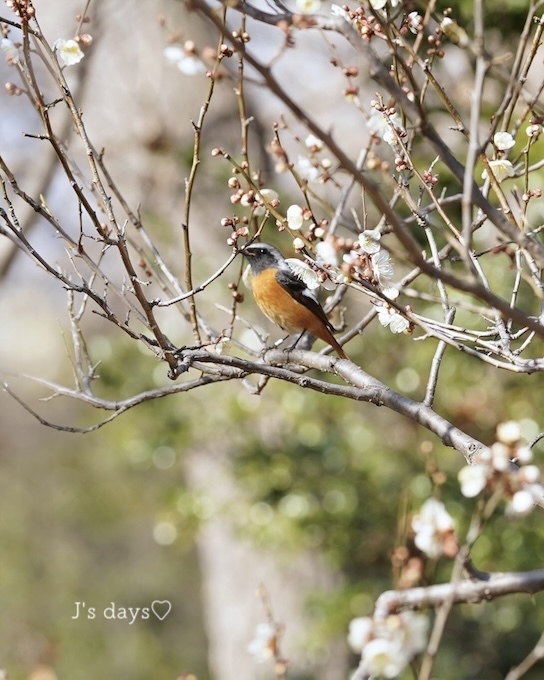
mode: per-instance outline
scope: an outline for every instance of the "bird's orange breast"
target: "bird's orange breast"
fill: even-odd
[[[292,333],[307,330],[319,336],[320,332],[316,331],[316,316],[304,306],[295,300],[276,280],[276,269],[267,269],[253,277],[251,281],[254,298],[261,310],[271,321],[279,326],[288,333]]]

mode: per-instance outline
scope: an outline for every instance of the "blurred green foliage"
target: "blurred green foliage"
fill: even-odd
[[[0,665],[8,668],[10,680],[23,680],[39,663],[54,667],[59,677],[81,680],[92,678],[174,678],[188,671],[208,680],[198,561],[194,545],[199,527],[216,512],[226,513],[241,535],[287,555],[302,548],[324,555],[330,568],[344,578],[334,594],[315,593],[308,599],[309,645],[324,646],[333,636],[345,633],[350,618],[370,614],[377,595],[395,585],[392,552],[404,544],[413,550],[405,518],[432,494],[440,497],[457,520],[461,540],[478,502],[461,498],[455,474],[464,463],[459,454],[443,447],[431,434],[393,413],[371,406],[271,382],[260,397],[250,395],[242,385],[215,386],[201,391],[145,404],[99,431],[85,436],[62,434],[29,425],[29,415],[3,405],[0,489],[3,510],[0,516],[0,600],[3,606],[0,628]],[[498,680],[534,646],[544,625],[542,595],[506,597],[490,603],[453,608],[433,675],[442,680]],[[519,419],[529,438],[542,428],[540,401],[544,396],[541,377],[509,374],[448,349],[441,369],[436,410],[479,440],[491,444],[497,422]],[[417,342],[375,326],[349,345],[350,354],[362,367],[397,390],[421,400],[436,342]],[[544,561],[544,534],[540,511],[521,519],[506,518],[501,504],[472,550],[476,567],[491,571],[530,570]],[[164,368],[117,336],[93,338],[93,358],[101,360],[99,393],[114,399],[165,383]],[[185,485],[183,455],[206,445],[212,436],[224,442],[241,495],[230,507],[216,508]],[[114,601],[118,607],[149,607],[154,600],[171,600],[173,612],[162,622],[153,617],[133,622],[105,621],[99,614]],[[527,4],[524,0],[495,2],[490,27],[519,34]],[[53,403],[52,412],[58,422],[76,419],[90,425],[100,415]],[[449,579],[451,562],[427,563],[424,583]],[[490,283],[506,274],[502,255],[486,259]],[[442,5],[470,22],[473,3],[463,0]],[[97,619],[73,618],[77,601],[97,609]],[[543,677],[539,664],[525,676],[529,680]],[[187,165],[187,149],[181,149],[178,156]]]
[[[370,614],[375,597],[394,586],[393,549],[411,543],[404,518],[432,494],[438,495],[457,520],[461,539],[477,503],[461,498],[455,475],[464,462],[458,454],[441,446],[433,436],[393,413],[371,406],[271,382],[260,397],[248,394],[242,385],[217,386],[192,394],[147,403],[90,436],[59,435],[42,429],[39,446],[24,433],[26,416],[19,413],[21,434],[1,451],[4,473],[0,479],[0,492],[6,512],[0,517],[0,540],[4,557],[0,564],[0,594],[3,603],[2,662],[18,680],[37,662],[51,663],[61,677],[88,678],[90,670],[95,677],[171,677],[189,671],[206,680],[205,643],[194,540],[200,524],[214,514],[213,506],[184,485],[183,454],[213,440],[226,442],[235,478],[239,481],[241,496],[229,507],[216,508],[214,512],[228,513],[239,534],[287,555],[303,548],[324,555],[331,569],[343,575],[343,584],[332,595],[317,592],[308,600],[309,644],[325,645],[332,635],[343,634],[351,617]],[[532,647],[544,623],[538,597],[519,596],[479,605],[454,608],[438,658],[436,678],[499,678]],[[540,417],[541,380],[507,373],[447,350],[439,385],[437,411],[485,442],[492,442],[495,424],[509,418],[522,419],[526,431],[533,434]],[[418,342],[378,327],[369,329],[348,348],[356,361],[396,388],[420,400],[435,342]],[[544,559],[542,524],[538,512],[520,520],[505,519],[502,504],[473,550],[478,568],[495,571],[532,569]],[[146,389],[166,380],[151,358],[118,339],[103,338],[97,345],[105,355],[100,371],[104,397]],[[155,600],[171,599],[174,608],[165,621],[140,620],[131,625],[117,621],[72,619],[77,601],[104,609],[114,600],[118,606],[145,607]],[[448,580],[451,562],[428,563],[425,581]],[[161,522],[175,529],[176,539],[168,545],[158,544],[154,531]],[[57,420],[67,413],[58,407]]]

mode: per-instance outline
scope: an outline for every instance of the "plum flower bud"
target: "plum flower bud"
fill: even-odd
[[[465,30],[458,25],[455,21],[448,17],[445,17],[440,24],[440,28],[445,36],[453,43],[458,45],[463,48],[469,45],[469,39]]]
[[[287,220],[288,227],[293,231],[297,231],[301,229],[303,225],[303,209],[299,205],[293,204],[287,210],[286,216]]]
[[[506,445],[499,441],[494,443],[491,447],[492,465],[495,470],[502,472],[507,470],[510,464],[511,458],[510,449]]]
[[[85,47],[89,47],[93,42],[94,41],[93,36],[87,33],[83,34],[80,34],[77,38],[78,42]]]
[[[535,465],[527,465],[522,467],[519,471],[518,476],[519,481],[525,484],[534,484],[539,480],[540,476],[540,472],[539,468]]]
[[[518,446],[515,451],[515,458],[517,462],[523,465],[530,463],[533,459],[533,453],[531,449],[527,446]]]

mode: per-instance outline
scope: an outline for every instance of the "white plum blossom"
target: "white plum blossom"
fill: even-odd
[[[216,354],[221,356],[227,352],[231,349],[232,345],[231,341],[227,338],[221,338],[212,346]]]
[[[402,612],[377,621],[366,617],[355,619],[350,623],[348,641],[351,648],[357,652],[361,651],[361,662],[353,678],[371,677],[396,678],[410,662],[415,655],[420,653],[426,648],[428,631],[428,620],[425,616],[411,612]]]
[[[403,132],[402,120],[398,113],[393,113],[387,117],[380,111],[374,108],[371,112],[369,117],[366,122],[367,127],[370,133],[375,136],[380,137],[389,144],[396,143],[397,141],[396,135],[392,132],[392,127],[396,128]]]
[[[373,254],[371,257],[372,264],[374,272],[380,284],[383,285],[390,281],[394,274],[393,264],[388,253],[381,249],[379,252]]]
[[[266,210],[266,205],[275,202],[279,202],[279,196],[277,192],[273,190],[264,188],[259,191],[259,193],[255,197],[255,203],[254,214],[258,216],[265,214]]]
[[[318,169],[312,163],[307,157],[299,156],[295,164],[294,169],[301,177],[309,182],[316,182],[319,178],[320,173]]]
[[[397,334],[403,333],[407,331],[410,326],[410,322],[395,309],[396,313],[392,315],[389,327],[392,333]]]
[[[405,332],[409,329],[410,325],[409,321],[404,317],[394,308],[384,305],[379,308],[378,315],[378,319],[381,325],[385,327],[389,327],[391,331],[396,334]]]
[[[462,495],[469,499],[475,497],[487,486],[489,468],[486,465],[477,464],[464,466],[458,473],[458,482],[459,480]]]
[[[293,247],[295,251],[302,251],[305,247],[305,243],[303,239],[296,237],[298,238],[293,239]]]
[[[429,619],[424,615],[408,611],[404,611],[397,615],[400,625],[395,626],[397,638],[401,639],[403,649],[411,656],[421,653],[426,648],[429,625]]]
[[[399,0],[369,0],[372,9],[385,9],[388,3],[391,7],[395,7],[399,4]]]
[[[533,453],[531,449],[527,446],[517,446],[515,453],[515,458],[517,462],[523,465],[530,463],[533,459]],[[533,466],[527,466],[522,469],[527,470],[527,468]]]
[[[416,11],[413,11],[408,14],[408,28],[412,33],[417,34],[422,26],[423,20],[422,16]]]
[[[70,66],[78,63],[83,59],[84,54],[80,47],[79,43],[73,39],[57,39],[54,44],[54,48],[57,54],[59,60],[63,66]]]
[[[511,134],[507,132],[497,132],[494,136],[493,140],[494,146],[499,150],[505,151],[511,149],[515,145],[515,141]]]
[[[535,485],[528,485],[514,494],[506,511],[509,515],[523,516],[529,514],[534,507],[536,502],[542,497],[541,488],[539,485],[533,484]]]
[[[316,13],[320,10],[321,6],[321,0],[296,0],[296,10],[302,14],[312,14]]]
[[[534,465],[527,465],[522,467],[519,471],[518,477],[522,483],[529,484],[534,484],[539,480],[540,476],[540,471],[538,467]]]
[[[297,231],[302,228],[304,219],[303,218],[303,211],[302,207],[296,204],[292,204],[287,210],[286,217],[288,226],[290,230]]]
[[[503,159],[498,159],[496,160],[491,160],[488,162],[491,170],[495,178],[499,183],[506,179],[515,175],[514,167],[510,161]],[[488,173],[487,168],[481,174],[482,179],[488,179]]]
[[[317,151],[321,151],[324,146],[323,142],[319,138],[312,134],[310,134],[305,138],[304,142],[306,147],[310,150]]]
[[[529,447],[521,444],[521,429],[518,423],[514,421],[509,421],[498,424],[496,432],[497,440],[487,449],[482,451],[475,465],[463,467],[458,474],[462,494],[466,497],[474,497],[484,490],[489,483],[500,477],[503,481],[503,486],[510,499],[505,513],[510,516],[524,515],[531,511],[537,501],[542,500],[541,486],[537,483],[540,478],[540,471],[537,466],[525,464],[531,462],[533,455]],[[519,467],[512,464],[515,460]]]
[[[530,124],[526,129],[526,133],[529,138],[537,137],[541,134],[542,130],[542,126],[538,124]]]
[[[387,327],[391,323],[392,315],[392,311],[395,312],[389,307],[384,305],[379,308],[378,313],[378,318],[379,322],[382,326]]]
[[[371,638],[373,629],[373,620],[369,617],[357,617],[349,622],[348,637],[348,644],[354,653],[361,653],[364,647]]]
[[[445,537],[452,534],[454,530],[454,521],[447,511],[443,503],[433,498],[429,498],[421,507],[419,513],[413,517],[411,525],[415,533],[414,542],[419,549],[432,559],[438,557],[443,553],[444,541]]]
[[[297,277],[301,279],[310,290],[313,290],[318,288],[320,284],[319,278],[317,272],[308,264],[302,260],[295,258],[286,258],[286,261],[290,268]]]
[[[317,243],[315,247],[316,256],[319,263],[334,267],[338,267],[338,253],[332,242],[329,240],[325,240]]]
[[[262,623],[257,626],[255,637],[248,646],[248,652],[260,662],[264,662],[274,657],[276,648],[278,631],[275,626],[270,623]]]
[[[188,51],[177,45],[170,45],[164,49],[164,57],[169,61],[176,65],[179,70],[185,75],[191,76],[204,73],[206,72],[206,68],[202,61],[192,51]]]
[[[395,300],[399,297],[400,293],[399,289],[393,286],[388,286],[390,287],[383,288],[382,291],[383,295],[390,300]]]
[[[349,23],[352,23],[352,20],[348,12],[342,7],[336,4],[331,4],[331,13],[333,16],[337,16],[342,18]]]
[[[516,444],[521,438],[521,429],[519,423],[515,421],[506,421],[499,424],[496,429],[496,436],[498,441],[508,446]]]
[[[360,244],[363,251],[369,254],[373,254],[379,252],[381,248],[380,242],[381,236],[381,232],[376,229],[368,229],[359,234],[358,240]]]
[[[511,460],[511,453],[509,448],[501,442],[495,442],[491,447],[491,461],[493,469],[500,472],[508,470]]]
[[[10,39],[6,38],[2,38],[0,45],[6,61],[8,65],[14,65],[20,63],[20,59],[21,55],[20,49]]]
[[[388,678],[394,678],[398,676],[406,665],[405,660],[398,646],[390,640],[377,638],[368,643],[363,650],[361,664],[368,675]]]

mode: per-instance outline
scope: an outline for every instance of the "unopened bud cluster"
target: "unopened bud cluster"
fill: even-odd
[[[10,10],[16,15],[21,18],[22,21],[28,22],[35,14],[34,8],[32,4],[32,0],[6,0],[6,4],[9,10]]]

